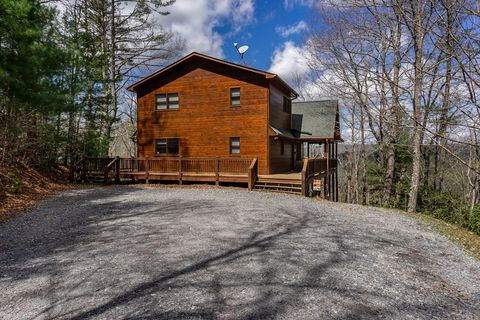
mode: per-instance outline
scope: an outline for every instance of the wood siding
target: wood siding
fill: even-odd
[[[278,128],[291,129],[291,113],[283,112],[283,100],[285,96],[289,96],[289,93],[283,92],[274,85],[270,85],[269,108],[269,123],[273,126]]]
[[[292,142],[287,140],[283,142],[284,144],[284,152],[282,156],[281,151],[281,145],[282,141],[280,139],[276,140],[270,137],[270,145],[269,149],[270,155],[270,174],[280,173],[287,172],[291,171],[292,167]]]
[[[198,60],[164,76],[160,79],[149,83],[137,91],[138,99],[138,123],[137,140],[139,157],[155,157],[155,140],[161,138],[179,138],[179,155],[185,157],[225,157],[258,158],[258,166],[260,175],[268,173],[267,133],[268,101],[268,85],[264,79],[245,71],[213,64]],[[179,93],[179,109],[155,111],[155,95],[161,93]],[[241,91],[240,106],[231,107],[230,102],[230,90],[234,87],[239,87]],[[240,147],[241,153],[237,155],[230,155],[230,137],[240,137]]]
[[[269,124],[277,128],[291,129],[291,112],[287,113],[283,111],[283,100],[285,96],[289,96],[288,92],[284,92],[275,86],[270,84],[269,97]],[[271,138],[269,141],[269,173],[271,174],[289,171],[292,169],[292,142],[288,140],[284,141],[284,152],[282,156],[281,151],[281,141]]]

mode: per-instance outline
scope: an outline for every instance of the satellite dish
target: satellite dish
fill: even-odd
[[[244,45],[240,47],[238,47],[238,43],[233,43],[234,46],[239,54],[240,58],[240,62],[244,61],[242,62],[245,64],[244,58],[244,54],[246,53],[249,48],[249,46],[248,45]]]
[[[238,51],[242,56],[249,48],[249,46],[248,45],[245,45],[241,46],[239,49],[238,47]]]

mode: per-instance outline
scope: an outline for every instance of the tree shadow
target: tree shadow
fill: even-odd
[[[416,294],[418,281],[439,282],[435,275],[418,266],[429,264],[421,254],[407,249],[401,235],[381,235],[356,228],[355,221],[341,225],[342,219],[319,212],[317,205],[298,197],[285,197],[282,203],[273,202],[257,193],[245,193],[237,200],[238,191],[227,191],[223,200],[210,195],[218,191],[200,191],[195,195],[190,191],[170,189],[153,189],[144,194],[139,188],[99,188],[66,196],[56,210],[58,221],[41,220],[49,214],[40,206],[35,220],[27,216],[11,227],[0,226],[0,231],[10,232],[20,225],[23,232],[45,232],[21,248],[14,248],[16,237],[11,237],[4,246],[8,252],[0,253],[0,289],[32,287],[17,293],[34,298],[41,292],[45,303],[37,307],[33,316],[23,318],[76,319],[111,318],[134,319],[271,319],[277,318],[302,319],[330,318],[335,319],[402,318],[405,312],[416,317],[443,316],[446,309],[465,304],[465,298],[437,292],[437,297],[429,300],[399,299],[400,294]],[[401,269],[384,270],[384,259],[402,259],[392,265]],[[8,306],[21,297],[13,295],[6,300]],[[59,226],[65,228],[56,235],[48,232]],[[378,252],[392,251],[391,255],[378,257]],[[69,212],[61,211],[76,204],[77,208]],[[397,279],[395,272],[400,272],[404,278]],[[39,221],[39,225],[28,225],[35,221]],[[388,284],[394,289],[383,289]]]

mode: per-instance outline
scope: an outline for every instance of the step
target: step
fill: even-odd
[[[301,195],[301,192],[295,192],[283,190],[279,190],[261,189],[254,189],[254,191],[262,192],[277,193],[281,193],[297,195]]]
[[[280,179],[262,178],[258,178],[257,182],[260,183],[273,183],[286,184],[290,184],[301,185],[302,183],[301,181],[292,179]]]
[[[302,189],[302,187],[301,186],[297,186],[279,185],[274,185],[264,184],[266,185],[260,184],[261,185],[256,184],[255,187],[255,188],[259,188],[276,189],[283,189],[296,190],[301,191]]]

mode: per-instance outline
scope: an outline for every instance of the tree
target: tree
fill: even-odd
[[[13,160],[17,158],[25,160],[32,160],[37,152],[46,152],[49,156],[56,143],[52,143],[50,134],[54,125],[51,117],[60,114],[64,107],[64,96],[57,80],[65,61],[65,55],[63,49],[57,44],[58,34],[54,26],[54,11],[35,0],[1,0],[0,5],[0,68],[0,116],[2,140],[0,146],[2,150],[0,162]],[[48,156],[43,160],[49,160]]]
[[[469,199],[476,199],[478,170],[477,161],[470,161],[479,146],[477,141],[480,114],[477,96],[480,91],[478,31],[479,17],[475,2],[466,0],[416,1],[393,0],[385,1],[345,0],[341,1],[318,1],[316,18],[305,43],[312,73],[318,87],[325,88],[343,100],[344,105],[358,107],[358,114],[348,126],[357,129],[361,137],[364,130],[365,139],[357,139],[361,151],[365,143],[375,147],[375,159],[369,159],[366,172],[369,190],[378,190],[374,203],[385,205],[400,203],[399,185],[409,190],[407,210],[416,211],[419,202],[418,194],[433,185],[434,192],[445,192],[458,191],[452,186],[446,187],[443,181],[452,158],[472,176],[468,181]],[[459,199],[466,200],[464,195],[460,194]]]
[[[140,72],[162,64],[178,53],[182,46],[182,42],[175,39],[172,34],[164,30],[158,20],[161,16],[169,14],[161,8],[171,5],[175,1],[150,0],[146,1],[110,0],[62,0],[66,9],[64,16],[65,34],[71,54],[70,79],[75,80],[70,83],[72,110],[79,111],[70,117],[69,128],[70,137],[78,136],[78,129],[74,129],[79,122],[74,120],[76,115],[78,119],[85,118],[83,139],[80,143],[82,147],[82,154],[97,156],[107,155],[112,137],[112,132],[122,113],[120,109],[127,104],[129,98],[125,94],[125,86]],[[67,154],[70,159],[74,158],[73,153],[74,147],[69,147]]]

